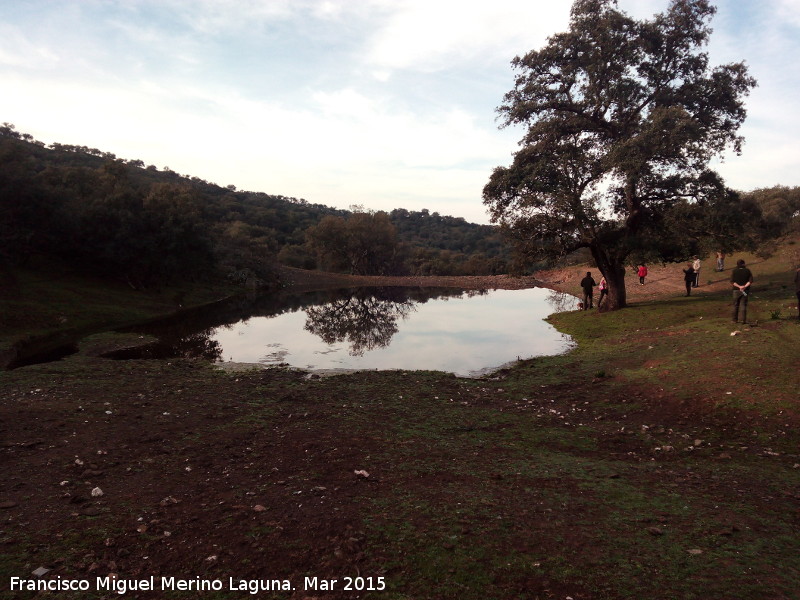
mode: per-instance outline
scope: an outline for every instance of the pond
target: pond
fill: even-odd
[[[275,317],[258,317],[217,329],[210,337],[221,345],[223,359],[238,362],[269,364],[286,364],[305,369],[417,369],[440,370],[464,376],[480,374],[521,358],[562,353],[570,347],[569,339],[543,320],[554,309],[546,300],[553,292],[540,289],[516,290],[497,290],[489,292],[417,292],[412,295],[406,290],[366,290],[338,294],[327,302]]]
[[[553,328],[544,318],[555,311],[574,308],[574,297],[545,289],[474,291],[422,288],[361,288],[266,298],[254,298],[182,318],[158,322],[129,330],[159,337],[159,343],[140,349],[114,353],[113,358],[189,356],[202,356],[217,361],[267,365],[286,365],[309,370],[421,369],[446,371],[462,376],[472,376],[487,372],[519,359],[562,353],[571,347],[570,339]]]
[[[269,366],[284,365],[311,370],[358,370],[377,369],[440,370],[463,376],[478,376],[520,359],[563,353],[571,347],[571,341],[544,320],[549,313],[575,308],[575,297],[540,288],[517,290],[466,291],[443,288],[410,288],[388,287],[314,292],[246,295],[119,330],[149,336],[157,340],[142,346],[108,352],[102,356],[115,359],[200,357],[217,362],[249,363]],[[39,347],[19,348],[19,358],[11,367],[57,359],[78,350],[80,336],[67,340],[48,340],[48,352]]]

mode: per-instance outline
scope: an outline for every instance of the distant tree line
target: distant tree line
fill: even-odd
[[[286,196],[237,190],[231,185],[225,187],[137,160],[122,160],[113,154],[88,147],[54,143],[48,146],[6,123],[0,126],[0,266],[25,263],[36,257],[55,257],[64,264],[106,277],[120,278],[137,288],[158,285],[177,279],[186,280],[223,276],[238,282],[273,280],[277,263],[302,268],[374,274],[483,274],[504,272],[508,254],[497,227],[467,223],[464,219],[398,209],[390,213],[341,210]]]

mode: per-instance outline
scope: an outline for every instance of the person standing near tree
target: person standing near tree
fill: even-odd
[[[724,265],[725,253],[720,251],[719,250],[716,254],[717,267],[717,271],[720,272],[724,271]]]
[[[588,310],[589,308],[593,308],[593,289],[597,284],[592,277],[591,272],[587,272],[585,277],[580,282],[583,292],[583,310]]]
[[[608,285],[605,277],[603,275],[600,282],[598,287],[600,291],[600,295],[598,301],[598,310],[600,310],[602,302],[604,298],[607,294],[608,289]]]
[[[695,280],[695,272],[693,268],[691,263],[687,263],[687,268],[683,269],[685,285],[686,289],[686,296],[690,296],[692,287]]]
[[[744,260],[740,259],[737,262],[737,267],[732,270],[730,281],[733,287],[733,306],[732,319],[734,323],[738,322],[739,309],[742,308],[742,323],[747,324],[747,308],[749,293],[753,280],[753,276],[750,270],[746,268]]]
[[[700,274],[701,262],[698,256],[694,256],[694,260],[692,264],[693,269],[695,274],[695,280],[693,283],[693,287],[697,288],[699,285]]]

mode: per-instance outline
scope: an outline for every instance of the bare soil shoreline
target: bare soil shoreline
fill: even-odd
[[[286,268],[280,270],[280,279],[285,287],[298,290],[325,287],[381,286],[454,287],[464,289],[522,289],[534,287],[544,287],[580,296],[580,281],[587,271],[592,272],[597,282],[601,278],[598,269],[581,265],[570,267],[538,271],[534,275],[520,276],[505,275],[483,276],[361,276]],[[626,284],[628,300],[633,302],[650,301],[684,295],[683,264],[651,265],[645,285],[640,285],[632,266]],[[701,270],[700,287],[693,290],[694,294],[715,293],[729,289],[730,268],[718,273],[710,261],[706,261]],[[734,261],[730,258],[728,264]]]

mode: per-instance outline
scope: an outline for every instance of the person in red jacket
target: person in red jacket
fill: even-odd
[[[645,279],[648,273],[647,267],[643,264],[638,265],[638,274],[640,282],[640,286],[645,284]]]

